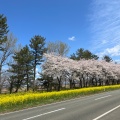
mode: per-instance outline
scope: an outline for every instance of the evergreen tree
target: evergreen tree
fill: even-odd
[[[22,83],[23,80],[25,75],[24,74],[23,69],[22,71],[22,66],[18,63],[14,64],[9,65],[12,67],[7,71],[10,72],[14,75],[11,75],[10,79],[11,78],[10,82],[12,87],[9,89],[11,89],[10,92],[12,91],[13,85],[16,89],[15,92],[18,92],[19,88],[21,87]]]
[[[22,59],[21,59],[23,63],[22,64],[24,65],[25,77],[27,86],[27,90],[28,92],[31,81],[33,77],[33,67],[32,63],[33,57],[30,51],[28,46],[26,45],[22,50],[21,48],[21,52],[20,50],[22,57],[21,55]]]
[[[22,84],[27,84],[27,90],[28,92],[29,88],[31,82],[31,78],[33,75],[33,68],[32,63],[33,57],[27,45],[20,50],[20,51],[15,54],[14,54],[13,58],[15,62],[16,63],[9,65],[11,66],[11,70],[8,71],[13,73],[12,78],[16,80],[15,82],[16,86],[16,93]]]
[[[14,78],[14,85],[16,88],[15,92],[18,92],[18,90],[21,86],[22,82],[23,81],[25,76],[24,67],[22,59],[20,52],[18,52],[14,54],[13,59],[14,59],[14,63],[8,65],[11,67],[8,71],[9,72],[10,72],[14,75],[11,76],[13,81]]]
[[[104,55],[102,59],[106,61],[107,62],[112,62],[113,61],[112,58],[107,55]]]
[[[76,60],[84,59],[88,60],[89,59],[93,59],[97,60],[99,57],[96,55],[92,53],[88,50],[83,50],[85,49],[81,48],[77,50],[75,54],[74,52],[70,57],[71,59]]]
[[[46,52],[47,49],[45,47],[45,38],[41,36],[37,35],[38,36],[34,36],[30,41],[30,46],[33,57],[34,57],[33,62],[34,76],[33,91],[34,91],[35,86],[36,72],[36,66],[41,64],[42,61],[43,63],[43,53]]]
[[[2,14],[0,14],[0,93],[1,93],[3,85],[3,76],[2,78],[3,72],[3,66],[7,64],[8,57],[9,59],[10,57],[14,52],[15,45],[16,43],[16,39],[11,35],[13,34],[7,35],[8,31],[9,33],[7,22],[7,18]]]
[[[5,42],[6,42],[7,38],[8,28],[7,22],[7,18],[3,16],[5,15],[1,14],[0,15],[0,50],[3,50],[1,45]]]

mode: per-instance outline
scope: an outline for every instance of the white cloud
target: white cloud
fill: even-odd
[[[73,37],[69,37],[68,40],[73,41],[75,41],[75,36],[71,36]]]
[[[98,53],[102,55],[104,54],[108,54],[112,56],[119,56],[120,54],[120,21],[120,0],[92,0],[91,8],[91,14],[89,18],[90,18],[91,24],[92,37],[93,37],[91,41],[92,46],[93,50],[97,51],[99,50],[100,52]]]
[[[105,44],[109,42],[107,40],[103,40],[101,44]]]
[[[120,56],[120,45],[118,45],[114,46],[115,47],[105,49],[103,52],[98,53],[99,56],[102,57],[105,55],[109,55],[114,57],[115,56]]]

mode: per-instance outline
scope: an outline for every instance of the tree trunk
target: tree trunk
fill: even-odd
[[[69,79],[70,84],[70,88],[71,90],[73,86],[72,85],[72,79]]]
[[[94,85],[94,81],[93,83],[94,78],[92,78],[91,82],[93,88]]]
[[[58,83],[58,91],[60,91],[61,87],[61,76],[60,79],[57,77]]]
[[[35,90],[35,83],[36,71],[36,66],[35,64],[34,70],[34,74],[33,87],[33,93]]]
[[[2,74],[1,76],[2,72],[2,69],[0,64],[0,95],[2,92],[2,76],[1,78]]]
[[[112,85],[114,85],[115,81],[114,83],[114,79],[112,79]]]
[[[66,84],[67,86],[66,82],[66,78],[65,81],[65,90],[66,88]]]
[[[15,92],[17,93],[21,85],[21,81],[18,81],[17,83]]]
[[[76,84],[74,80],[73,82],[73,88],[77,87],[76,86]]]
[[[79,87],[82,88],[82,82],[81,78],[79,78],[80,80]]]
[[[85,79],[83,77],[83,87],[86,87]]]
[[[97,86],[97,79],[95,79],[95,86]]]
[[[27,91],[29,91],[29,75],[27,73]]]
[[[88,83],[85,79],[85,87],[87,87]]]
[[[13,81],[11,81],[9,91],[11,95],[13,88]]]
[[[2,92],[2,85],[0,83],[0,95]]]
[[[50,85],[48,81],[47,86],[47,92],[49,92],[49,87]]]
[[[102,84],[101,79],[99,79],[99,86],[103,85]]]

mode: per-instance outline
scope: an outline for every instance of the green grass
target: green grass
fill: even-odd
[[[120,85],[113,85],[109,86],[93,87],[77,89],[71,90],[67,90],[56,92],[46,92],[42,93],[36,92],[32,93],[34,92],[25,92],[13,94],[8,94],[2,95],[1,93],[0,98],[0,113],[8,112],[13,111],[20,110],[25,108],[29,108],[35,106],[47,104],[51,103],[65,100],[74,98],[87,95],[94,94],[107,91],[113,90],[120,89]]]

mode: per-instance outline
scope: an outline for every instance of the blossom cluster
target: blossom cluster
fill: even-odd
[[[57,77],[55,78],[64,77],[62,78],[66,77],[70,79],[78,79],[89,80],[89,81],[94,78],[97,81],[101,79],[104,83],[107,80],[112,80],[112,83],[114,80],[117,84],[118,83],[120,82],[120,64],[116,64],[112,62],[107,62],[103,60],[96,60],[92,59],[86,60],[82,59],[78,61],[73,60],[65,57],[59,56],[57,56],[53,54],[44,54],[44,55],[46,59],[45,63],[42,66],[42,73],[46,75],[51,76],[54,78]]]

